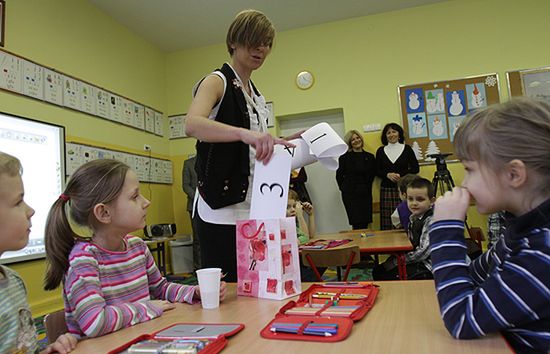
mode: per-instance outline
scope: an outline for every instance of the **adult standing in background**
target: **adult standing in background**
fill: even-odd
[[[376,154],[377,174],[382,180],[380,191],[380,222],[381,230],[385,230],[392,229],[391,215],[394,211],[400,202],[399,191],[397,183],[401,177],[407,174],[417,174],[419,171],[419,165],[415,155],[412,149],[409,145],[404,144],[404,132],[402,127],[396,123],[387,123],[384,128],[381,135],[381,141],[383,146],[379,147]]]
[[[226,39],[227,49],[231,57],[231,64],[227,63],[201,80],[193,89],[194,97],[188,111],[186,123],[186,134],[197,138],[197,155],[196,166],[199,194],[194,212],[195,227],[201,242],[201,261],[203,267],[220,267],[226,275],[226,282],[237,282],[236,238],[236,220],[249,218],[252,181],[255,161],[266,163],[270,160],[275,144],[292,145],[283,139],[274,137],[267,132],[267,121],[269,113],[265,99],[251,81],[252,72],[260,68],[271,50],[275,34],[275,29],[270,21],[263,13],[253,10],[244,10],[236,16],[229,28]]]
[[[190,216],[193,235],[193,265],[195,270],[201,269],[200,250],[200,241],[198,236],[196,232],[193,220],[193,202],[195,197],[195,193],[197,185],[197,175],[195,171],[195,165],[196,157],[194,154],[193,156],[184,161],[182,173],[182,186],[183,190],[187,195],[187,210]]]
[[[366,229],[372,221],[372,184],[376,174],[376,163],[374,155],[368,152],[364,151],[364,142],[362,137],[357,130],[351,130],[345,134],[344,139],[348,146],[348,151],[339,158],[339,166],[336,172],[336,179],[342,195],[342,199],[345,207],[349,222],[353,229]]]

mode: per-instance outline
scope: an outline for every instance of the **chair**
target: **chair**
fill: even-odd
[[[69,331],[68,330],[66,323],[64,310],[60,310],[55,312],[47,314],[44,318],[43,322],[46,331],[46,335],[48,339],[49,344],[55,342],[59,336]]]
[[[360,250],[358,246],[344,246],[330,249],[309,249],[301,251],[302,260],[303,264],[312,268],[318,280],[322,282],[322,278],[318,271],[317,267],[336,267],[337,271],[338,281],[341,281],[341,271],[340,267],[346,267],[346,269],[343,280],[346,282],[352,265],[355,264],[360,263]]]

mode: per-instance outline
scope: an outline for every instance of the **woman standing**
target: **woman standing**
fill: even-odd
[[[417,174],[419,171],[419,165],[415,155],[411,147],[404,144],[404,135],[403,128],[396,123],[390,123],[385,125],[381,135],[381,141],[383,146],[379,147],[376,154],[377,175],[382,179],[380,193],[380,224],[382,230],[392,229],[391,216],[397,206],[400,202],[399,192],[397,183],[401,177],[407,174]]]
[[[342,199],[345,207],[349,222],[353,229],[366,229],[372,221],[372,184],[376,174],[376,164],[374,155],[363,150],[364,142],[359,132],[355,130],[351,130],[345,135],[344,139],[348,146],[348,151],[339,158],[339,167],[336,173],[336,179],[342,195]]]
[[[186,123],[186,134],[197,138],[197,148],[196,170],[198,179],[196,196],[194,206],[194,220],[201,244],[201,259],[202,267],[220,267],[227,274],[226,281],[233,282],[237,281],[235,222],[240,219],[247,219],[249,215],[252,180],[255,160],[267,163],[271,157],[274,144],[294,146],[283,139],[274,137],[268,133],[266,124],[268,115],[265,99],[250,80],[252,72],[260,68],[271,50],[276,31],[271,22],[263,13],[253,10],[246,10],[239,13],[231,24],[226,37],[227,49],[231,57],[231,64],[226,63],[219,69],[208,75],[197,84],[193,91],[194,97],[188,111]]]

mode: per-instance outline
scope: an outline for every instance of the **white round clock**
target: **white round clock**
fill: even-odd
[[[302,71],[297,74],[296,79],[296,84],[298,88],[303,89],[303,90],[308,89],[313,86],[314,82],[314,78],[311,72],[307,71]]]

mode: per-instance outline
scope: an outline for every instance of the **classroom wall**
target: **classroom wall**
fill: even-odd
[[[165,54],[108,17],[84,0],[8,0],[6,7],[5,38],[5,50],[89,82],[159,110],[165,111],[166,92]],[[62,125],[66,128],[67,141],[75,141],[128,152],[144,154],[143,147],[144,141],[152,146],[152,157],[169,158],[169,140],[149,134],[102,119],[0,90],[0,111]],[[27,285],[29,302],[34,315],[39,315],[62,306],[60,291],[44,292],[41,287],[45,266],[44,259],[9,265],[20,273]],[[168,185],[142,184],[141,188],[144,195],[154,201],[149,209],[148,223],[173,222],[172,187]]]
[[[342,108],[347,129],[361,129],[365,123],[401,122],[396,86],[458,78],[494,72],[499,73],[501,101],[508,100],[505,72],[509,70],[546,66],[550,64],[550,47],[545,44],[550,36],[549,20],[550,0],[457,0],[436,4],[324,24],[278,33],[272,53],[261,68],[253,75],[253,79],[268,101],[274,101],[276,116],[299,115],[307,112]],[[184,113],[191,101],[190,89],[196,81],[229,59],[224,43],[218,45],[172,53],[167,56],[167,107],[169,114]],[[310,70],[315,78],[315,85],[307,91],[300,90],[294,85],[295,74],[304,69]],[[170,147],[170,155],[179,157],[193,151],[192,139],[172,140]],[[366,149],[374,153],[380,144],[380,132],[364,133]],[[463,179],[463,168],[458,162],[447,165],[457,184]],[[485,227],[486,219],[477,215],[474,208],[469,208],[469,224]],[[433,165],[421,167],[421,175],[432,180],[435,169]],[[174,190],[174,203],[186,196]],[[378,199],[379,181],[375,181],[375,199]]]

